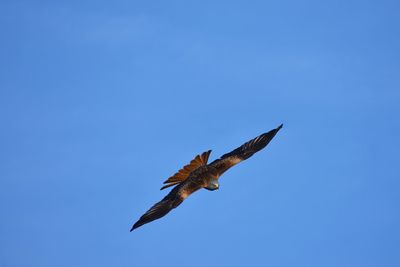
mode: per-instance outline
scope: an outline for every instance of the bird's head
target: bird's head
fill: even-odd
[[[217,179],[213,180],[212,180],[208,183],[207,187],[204,187],[208,190],[213,191],[219,189],[219,183]]]

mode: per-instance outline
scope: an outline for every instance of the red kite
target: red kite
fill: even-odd
[[[209,164],[207,164],[211,150],[205,152],[195,157],[191,162],[165,181],[161,190],[171,186],[175,186],[168,195],[149,209],[133,226],[130,231],[131,231],[145,224],[164,216],[170,211],[178,206],[190,195],[196,191],[203,188],[212,191],[219,188],[218,178],[228,169],[240,162],[247,159],[257,152],[266,147],[283,125],[280,126],[249,141],[232,151],[222,156],[218,159]]]

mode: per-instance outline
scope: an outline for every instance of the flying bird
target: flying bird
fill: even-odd
[[[240,162],[249,158],[254,154],[267,146],[283,125],[282,125],[245,143],[239,147],[215,160],[209,164],[207,164],[211,151],[209,150],[201,154],[196,156],[193,160],[164,182],[164,186],[160,190],[173,186],[175,186],[162,200],[154,205],[132,226],[131,231],[141,226],[164,216],[173,209],[180,205],[187,197],[196,191],[203,188],[212,191],[219,189],[219,177],[230,168]]]

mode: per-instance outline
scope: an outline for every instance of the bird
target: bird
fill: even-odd
[[[206,151],[198,155],[180,170],[166,180],[160,190],[173,186],[175,186],[163,199],[154,205],[133,224],[130,232],[137,228],[162,217],[178,206],[189,196],[193,193],[203,188],[212,191],[219,189],[219,178],[223,173],[236,164],[249,158],[257,152],[266,147],[282,127],[283,123],[276,128],[260,135],[228,153],[224,154],[219,158],[208,164],[208,160],[211,152],[211,150]]]

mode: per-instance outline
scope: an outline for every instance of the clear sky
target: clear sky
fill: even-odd
[[[0,266],[251,266],[400,267],[400,182],[399,177],[400,119],[400,5],[398,1],[375,0],[295,1],[33,1],[5,1],[0,2]],[[212,148],[211,161],[250,139],[281,124],[285,126],[266,149],[226,172],[220,181],[220,190],[212,192],[203,190],[193,195],[164,218],[146,225],[130,233],[129,228],[147,209],[168,192],[159,190],[162,182],[199,153]]]

